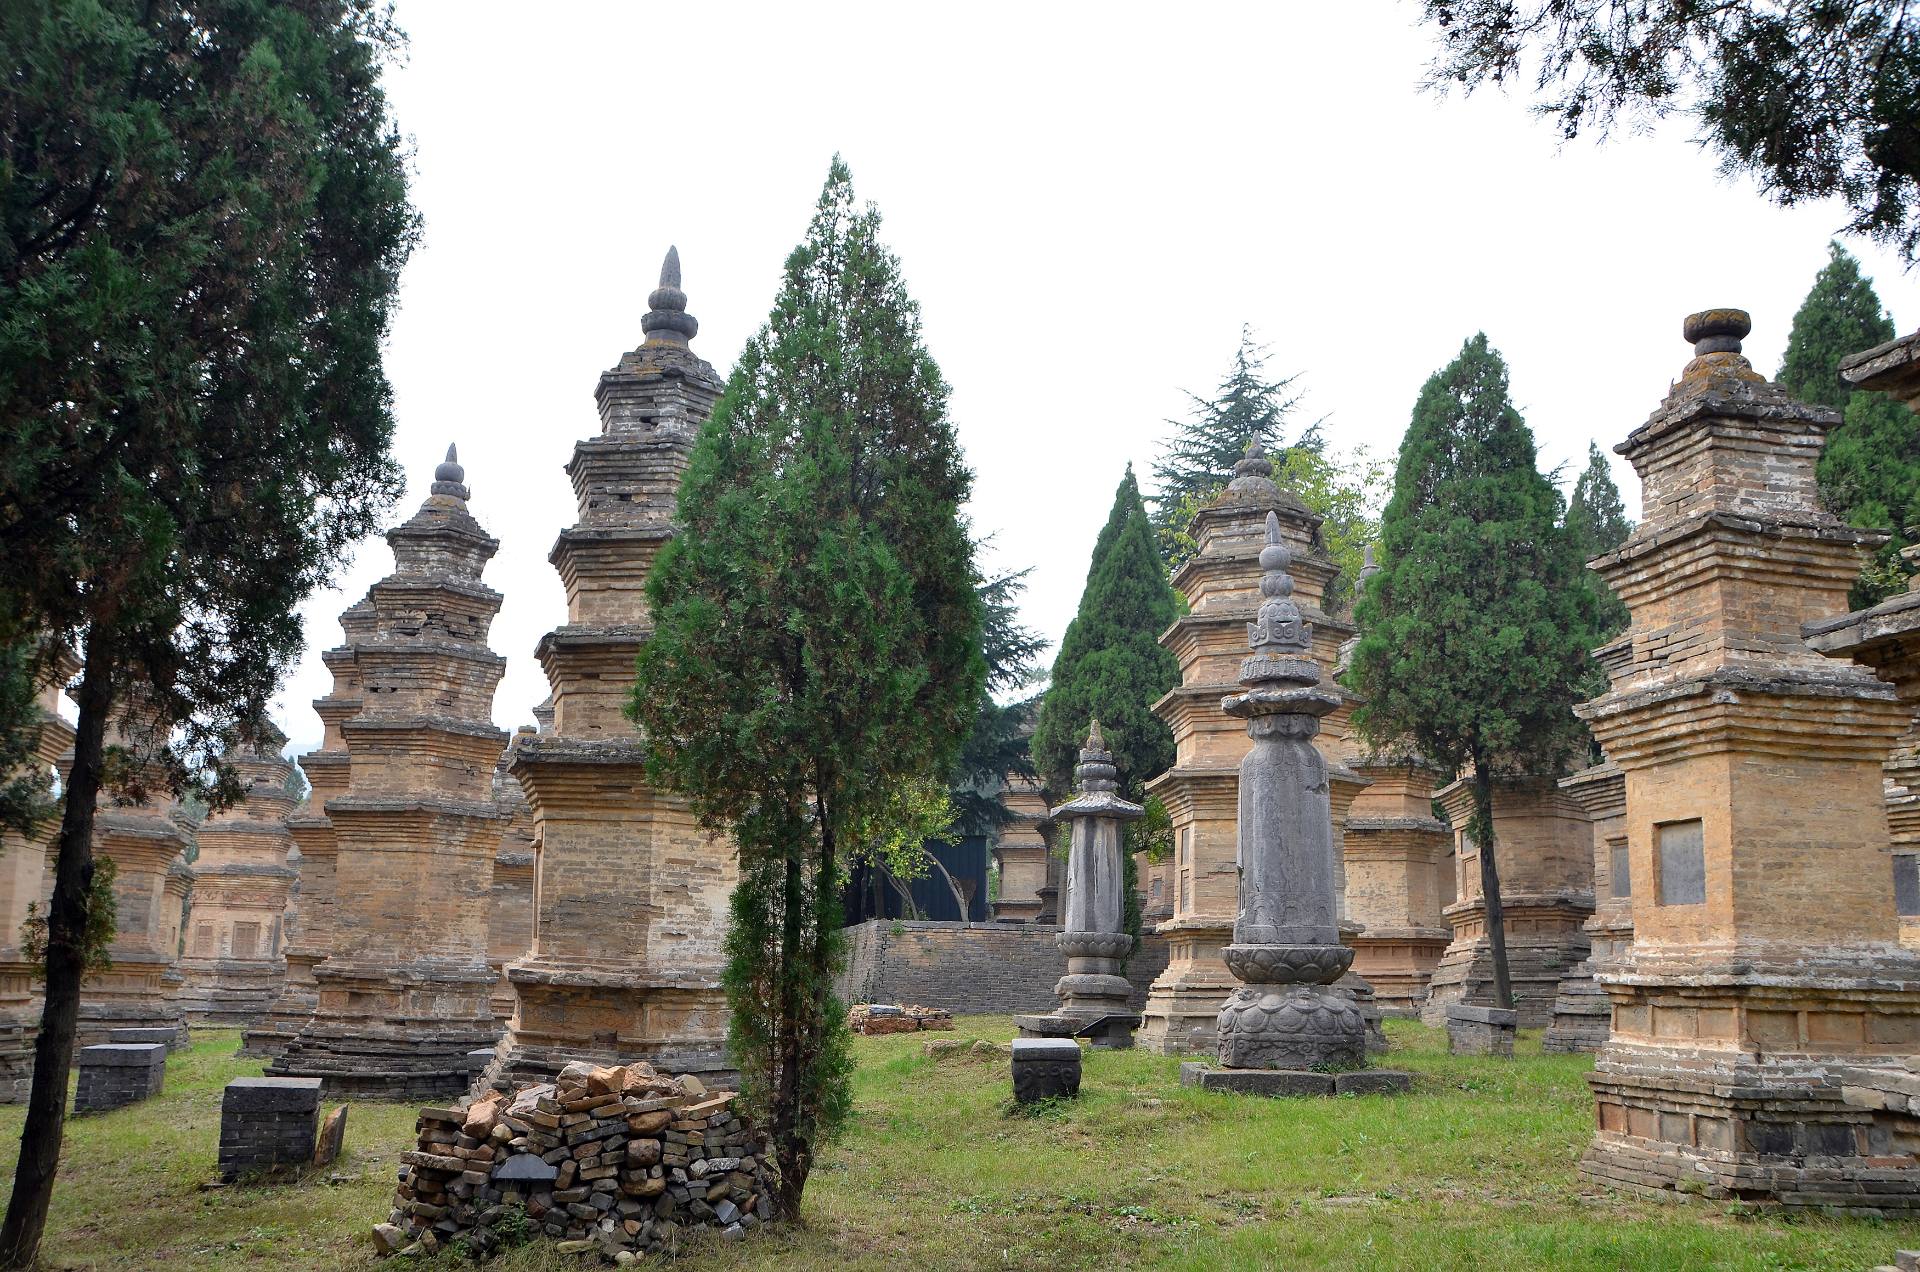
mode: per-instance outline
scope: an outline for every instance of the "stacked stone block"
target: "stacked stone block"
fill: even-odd
[[[217,1168],[222,1178],[229,1180],[307,1166],[314,1158],[322,1084],[318,1078],[241,1077],[228,1082],[223,1093]]]
[[[106,1111],[148,1099],[160,1093],[163,1086],[167,1044],[154,1043],[106,1043],[83,1046],[76,1053],[77,1076],[74,1110],[77,1114]]]
[[[179,967],[184,981],[177,996],[190,1022],[225,1028],[250,1026],[267,1012],[285,988],[286,965],[282,945],[284,916],[295,874],[287,864],[293,841],[285,823],[294,806],[286,786],[293,767],[279,754],[286,738],[270,725],[266,733],[234,760],[246,792],[243,803],[211,815],[198,829],[191,925]]]
[[[562,532],[550,555],[567,593],[567,622],[541,639],[536,652],[552,688],[553,724],[517,747],[511,767],[532,806],[539,851],[533,941],[529,955],[506,968],[517,1005],[487,1082],[502,1088],[552,1076],[579,1058],[610,1064],[640,1057],[679,1071],[726,1076],[723,929],[737,863],[726,839],[701,830],[687,801],[648,782],[645,745],[624,713],[639,650],[652,631],[644,587],[655,555],[670,538],[678,487],[696,437],[724,386],[711,367],[687,346],[698,325],[685,311],[677,253],[670,250],[642,325],[647,340],[602,376],[596,393],[602,432],[579,442],[567,469],[578,501],[579,521]]]
[[[321,1077],[328,1091],[394,1099],[447,1097],[464,1089],[472,1074],[469,1053],[496,1041],[488,950],[493,865],[507,817],[493,799],[491,777],[507,738],[491,721],[491,700],[506,663],[485,642],[503,597],[480,582],[483,568],[499,547],[468,511],[464,473],[451,447],[419,512],[387,535],[397,570],[373,586],[349,636],[364,705],[340,726],[349,760],[347,790],[324,804],[337,850],[332,952],[315,970],[319,998],[313,1014],[267,1071],[273,1076]]]
[[[1562,978],[1591,951],[1583,925],[1593,914],[1591,826],[1586,813],[1554,777],[1496,777],[1493,789],[1494,840],[1501,887],[1505,937],[1514,1005],[1523,1029],[1549,1025]],[[1473,805],[1472,780],[1461,777],[1436,795],[1455,831],[1456,901],[1443,912],[1454,934],[1432,975],[1421,1019],[1430,1025],[1445,1026],[1447,1007],[1458,1002],[1492,1006],[1494,976],[1478,849],[1466,832]]]
[[[764,1167],[765,1143],[734,1109],[732,1092],[710,1092],[696,1075],[668,1078],[644,1063],[608,1068],[577,1061],[562,1068],[555,1083],[528,1085],[509,1095],[497,1091],[457,1107],[421,1109],[416,1150],[405,1154],[390,1220],[373,1228],[377,1251],[429,1253],[458,1238],[481,1257],[499,1247],[502,1222],[527,1220],[563,1254],[595,1252],[608,1261],[631,1262],[635,1256],[673,1250],[682,1234],[706,1227],[736,1238],[774,1215]]]

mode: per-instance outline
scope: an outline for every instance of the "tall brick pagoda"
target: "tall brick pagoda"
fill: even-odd
[[[1190,608],[1160,639],[1180,663],[1182,682],[1153,705],[1174,732],[1176,765],[1147,783],[1147,792],[1162,799],[1170,814],[1174,840],[1172,918],[1158,927],[1169,943],[1169,964],[1149,989],[1137,1046],[1164,1053],[1212,1053],[1217,1015],[1238,983],[1223,960],[1237,912],[1236,826],[1239,764],[1251,746],[1244,723],[1221,710],[1222,698],[1238,692],[1249,624],[1256,619],[1260,596],[1260,558],[1268,512],[1276,513],[1291,559],[1296,601],[1315,631],[1310,656],[1330,674],[1352,626],[1323,613],[1321,600],[1337,569],[1319,540],[1320,517],[1272,481],[1273,466],[1257,443],[1238,464],[1228,488],[1196,515],[1192,529],[1199,551],[1172,578]],[[1324,719],[1315,741],[1328,762],[1335,847],[1339,849],[1345,813],[1365,781],[1343,765],[1352,700],[1343,693],[1342,704]]]
[[[1898,946],[1881,765],[1910,716],[1892,688],[1861,667],[1823,657],[1802,640],[1802,625],[1839,616],[1874,533],[1850,528],[1819,505],[1815,465],[1837,412],[1800,403],[1755,372],[1739,350],[1751,324],[1745,312],[1721,309],[1689,316],[1683,330],[1696,353],[1657,411],[1619,447],[1642,477],[1643,521],[1620,547],[1593,564],[1631,611],[1630,657],[1612,668],[1609,691],[1580,709],[1623,778],[1635,940],[1595,973],[1612,1000],[1612,1031],[1594,1066],[1598,1132],[1580,1167],[1588,1179],[1650,1194],[1906,1213],[1920,1209],[1920,1123],[1908,1109],[1920,1044],[1920,959]]]
[[[167,733],[153,721],[144,697],[131,692],[107,728],[106,745],[124,749],[129,763],[142,773],[147,794],[138,802],[123,802],[103,788],[96,806],[93,855],[113,862],[116,930],[109,952],[111,967],[86,977],[78,1009],[77,1046],[108,1042],[108,1030],[124,1027],[172,1029],[180,1046],[187,1040],[183,1009],[172,999],[180,916],[176,899],[170,915],[169,870],[193,845],[188,821],[164,791],[159,755]],[[45,880],[49,889],[54,875],[49,862]]]
[[[517,749],[534,733],[534,726],[522,725],[502,756],[493,778],[493,798],[509,816],[495,857],[492,877],[489,932],[489,963],[497,977],[490,996],[495,1019],[503,1026],[510,1020],[515,1002],[511,984],[505,974],[505,966],[524,957],[531,947],[534,904],[534,882],[536,855],[532,811],[520,782],[509,770]]]
[[[60,823],[57,810],[36,824],[30,836],[0,829],[0,924],[6,925],[0,931],[0,1103],[24,1103],[28,1096],[34,1061],[33,1050],[43,1006],[36,963],[28,959],[20,947],[20,932],[29,915],[46,915],[45,897],[51,890],[50,854],[55,853]],[[49,779],[74,741],[74,728],[58,713],[61,689],[78,671],[78,661],[62,652],[37,696],[32,768]]]
[[[1048,882],[1051,849],[1044,829],[1049,825],[1047,800],[1038,780],[1018,774],[1007,774],[999,798],[1010,817],[998,830],[993,852],[999,868],[998,894],[992,910],[996,922],[1038,922],[1043,908],[1042,890]]]
[[[365,598],[343,612],[340,619],[347,643],[324,652],[321,659],[335,679],[330,694],[311,703],[325,730],[320,747],[298,758],[309,787],[306,803],[288,818],[289,833],[299,857],[298,877],[284,940],[285,982],[271,1007],[243,1035],[241,1055],[279,1057],[312,1016],[320,994],[313,969],[331,953],[335,926],[337,845],[332,822],[325,813],[327,802],[346,793],[351,762],[341,730],[344,723],[358,714],[363,704],[359,671],[354,658],[354,643],[372,635],[375,613]]]
[[[1370,783],[1355,799],[1347,816],[1344,840],[1344,917],[1361,927],[1348,941],[1356,951],[1353,969],[1373,985],[1383,1015],[1416,1017],[1427,995],[1428,983],[1451,937],[1441,909],[1453,900],[1450,828],[1432,815],[1432,803],[1437,773],[1418,756],[1350,755],[1346,765]]]
[[[492,775],[508,736],[491,723],[491,702],[506,661],[487,646],[487,633],[503,597],[480,582],[483,568],[499,547],[468,511],[464,472],[451,448],[416,516],[386,534],[398,568],[372,587],[349,635],[363,706],[339,727],[349,759],[347,789],[324,804],[337,847],[333,950],[315,970],[319,998],[313,1016],[268,1070],[270,1075],[319,1077],[332,1092],[398,1099],[440,1099],[464,1090],[471,1076],[469,1053],[492,1045],[499,1034],[488,1001],[495,974],[487,964],[492,873],[506,815],[492,799]]]
[[[293,843],[286,824],[294,802],[286,787],[293,766],[280,755],[285,736],[269,724],[266,732],[233,761],[246,790],[243,803],[209,816],[198,828],[191,924],[180,966],[183,982],[178,998],[190,1022],[228,1028],[250,1025],[270,1008],[284,988],[286,971],[282,923],[295,873],[286,862]]]
[[[677,251],[670,249],[641,325],[646,340],[601,376],[596,392],[601,433],[580,441],[567,468],[578,502],[579,520],[561,533],[549,557],[566,588],[567,622],[541,639],[536,652],[552,688],[553,724],[517,746],[512,768],[528,794],[539,848],[533,947],[528,957],[507,967],[517,1007],[486,1080],[498,1086],[550,1077],[569,1061],[646,1059],[677,1072],[725,1073],[726,1015],[720,980],[725,913],[737,869],[730,843],[700,831],[688,803],[646,781],[644,743],[624,713],[639,650],[652,631],[644,588],[654,558],[671,536],[679,482],[696,436],[723,389],[722,380],[688,345],[699,325],[687,311]]]

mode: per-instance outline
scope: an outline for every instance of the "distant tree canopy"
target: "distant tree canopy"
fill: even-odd
[[[1587,466],[1575,482],[1563,524],[1575,547],[1576,558],[1584,563],[1615,549],[1632,533],[1634,523],[1627,515],[1618,489],[1612,478],[1611,465],[1599,447],[1590,441]],[[1604,641],[1625,630],[1630,619],[1625,605],[1597,573],[1584,569],[1581,576],[1595,597],[1597,634]]]
[[[1841,409],[1844,421],[1829,434],[1817,468],[1822,500],[1830,511],[1857,527],[1887,531],[1892,537],[1867,562],[1849,600],[1855,608],[1866,608],[1904,589],[1905,575],[1898,552],[1912,541],[1907,532],[1920,518],[1920,417],[1883,394],[1857,389],[1839,377],[1838,364],[1846,356],[1892,339],[1896,329],[1855,257],[1833,242],[1830,255],[1795,317],[1777,381],[1799,400]]]
[[[1135,477],[1130,465],[1117,489],[1109,519],[1098,540],[1076,616],[1063,639],[1032,737],[1032,755],[1049,790],[1060,796],[1072,791],[1076,758],[1093,717],[1102,721],[1126,797],[1138,801],[1146,781],[1173,765],[1174,751],[1171,729],[1151,711],[1151,704],[1179,682],[1178,663],[1157,639],[1180,614],[1179,601],[1168,582]]]
[[[1920,252],[1920,12],[1904,0],[1507,0],[1423,0],[1426,19],[1437,27],[1443,50],[1431,69],[1430,85],[1476,88],[1529,76],[1540,99],[1535,110],[1553,120],[1567,139],[1588,131],[1604,137],[1617,124],[1681,113],[1692,115],[1725,171],[1750,173],[1776,202],[1786,205],[1838,196],[1852,214],[1844,229],[1891,245],[1911,264]]]
[[[1019,622],[1019,602],[1029,570],[1018,570],[982,579],[977,588],[982,608],[982,653],[988,670],[971,730],[962,744],[949,783],[948,797],[953,817],[950,833],[962,836],[992,832],[1012,816],[997,796],[1004,778],[1010,774],[1030,777],[1035,774],[1028,739],[1037,698],[1030,696],[1001,701],[1001,697],[1035,685],[1043,676],[1037,660],[1046,643],[1042,635]]]

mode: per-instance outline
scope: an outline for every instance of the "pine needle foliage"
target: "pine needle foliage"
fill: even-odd
[[[1573,541],[1578,560],[1589,561],[1616,548],[1631,534],[1634,523],[1627,515],[1608,460],[1597,444],[1590,441],[1588,463],[1573,487],[1563,525]],[[1624,604],[1597,573],[1584,569],[1583,578],[1595,601],[1599,635],[1604,642],[1627,628],[1630,616]]]
[[[631,712],[648,739],[653,777],[688,795],[703,825],[732,834],[742,864],[727,944],[731,1051],[744,1076],[743,1095],[770,1140],[779,1205],[795,1216],[820,1145],[844,1123],[848,1108],[848,1033],[831,985],[841,956],[839,889],[863,828],[887,820],[901,790],[922,782],[941,790],[979,705],[985,677],[972,542],[958,513],[971,485],[947,411],[948,388],[927,349],[896,258],[880,243],[878,209],[856,205],[849,169],[835,157],[804,240],[789,256],[772,314],[747,345],[693,452],[680,489],[677,534],[659,556],[648,586],[657,628],[640,655]]]
[[[1351,663],[1350,683],[1366,700],[1354,721],[1376,752],[1411,747],[1446,768],[1474,777],[1475,810],[1467,830],[1479,849],[1500,1006],[1511,1006],[1492,830],[1492,781],[1501,774],[1555,773],[1586,744],[1586,734],[1570,707],[1599,688],[1589,650],[1597,641],[1595,608],[1575,542],[1561,524],[1559,494],[1537,468],[1533,436],[1509,398],[1507,365],[1480,333],[1421,390],[1399,455],[1394,494],[1383,515],[1381,564],[1355,609],[1362,636]]]

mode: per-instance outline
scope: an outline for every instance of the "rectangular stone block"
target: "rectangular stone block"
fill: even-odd
[[[1220,1069],[1199,1062],[1186,1062],[1181,1065],[1181,1084],[1208,1090],[1275,1097],[1306,1096],[1330,1096],[1335,1093],[1336,1079],[1332,1074],[1299,1070]]]
[[[1369,1069],[1335,1074],[1334,1094],[1342,1095],[1402,1094],[1411,1090],[1412,1078],[1408,1072],[1382,1069]]]
[[[162,1090],[167,1049],[164,1043],[110,1043],[81,1048],[77,1054],[78,1076],[74,1108],[76,1113],[103,1111],[149,1098]]]
[[[222,1178],[228,1179],[307,1165],[314,1157],[322,1079],[315,1078],[246,1077],[232,1080],[223,1091],[218,1167]]]

